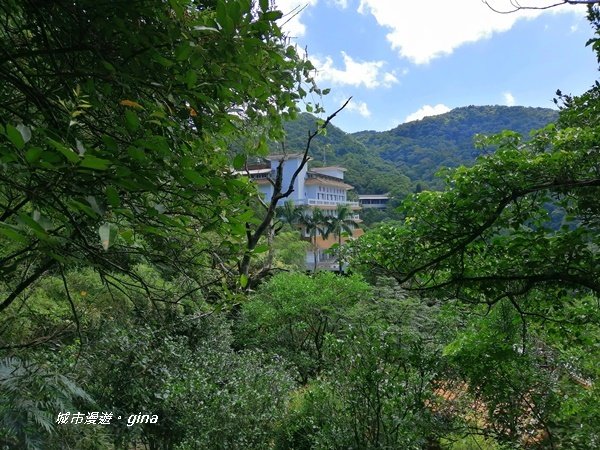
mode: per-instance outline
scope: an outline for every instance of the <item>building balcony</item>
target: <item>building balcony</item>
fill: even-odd
[[[320,199],[301,199],[294,201],[294,204],[300,206],[306,205],[307,206],[332,206],[337,207],[337,205],[347,205],[351,207],[359,207],[359,202],[349,201],[326,200]]]

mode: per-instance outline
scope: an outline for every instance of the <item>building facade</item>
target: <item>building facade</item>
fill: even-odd
[[[352,237],[359,237],[364,232],[356,225],[361,221],[358,213],[360,206],[359,202],[347,200],[347,192],[354,188],[344,181],[344,168],[335,166],[314,168],[308,168],[306,164],[299,173],[293,185],[293,191],[286,201],[291,201],[296,206],[305,207],[304,214],[311,215],[317,208],[326,217],[337,217],[339,205],[347,206],[350,211],[349,218],[352,222]],[[266,201],[272,198],[274,189],[269,179],[274,180],[278,165],[282,165],[283,190],[289,185],[295,172],[301,166],[303,154],[288,154],[286,155],[272,155],[267,158],[267,164],[250,167],[248,173],[257,184]],[[303,238],[311,241],[311,250],[306,253],[306,263],[307,269],[314,269],[316,260],[317,269],[328,270],[338,270],[339,266],[335,255],[328,251],[334,243],[338,242],[339,237],[332,234],[325,237],[321,230],[317,230],[316,235],[312,238],[305,228],[301,230]],[[344,236],[342,242],[348,239]]]
[[[361,207],[365,209],[370,208],[383,209],[387,208],[390,198],[390,194],[368,194],[364,195],[359,195],[359,203]]]

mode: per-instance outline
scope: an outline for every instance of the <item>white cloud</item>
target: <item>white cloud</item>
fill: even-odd
[[[506,106],[514,106],[516,102],[515,99],[515,97],[509,92],[504,92],[503,95],[504,101]]]
[[[372,14],[380,25],[390,29],[387,37],[393,49],[397,50],[401,56],[407,58],[415,64],[424,64],[437,57],[450,54],[457,48],[466,43],[474,42],[491,37],[493,34],[509,30],[518,20],[536,17],[545,13],[574,12],[582,16],[586,14],[586,8],[566,5],[545,10],[530,10],[509,14],[497,14],[480,1],[474,0],[439,0],[417,1],[361,0],[358,11],[364,14]],[[510,0],[490,0],[490,4],[499,9],[510,7]]]
[[[275,0],[276,9],[282,10],[284,16],[280,19],[279,24],[287,34],[293,37],[300,37],[304,35],[306,31],[306,27],[301,21],[302,16],[310,6],[315,6],[319,0]]]
[[[324,82],[330,82],[336,85],[348,85],[358,87],[362,85],[371,89],[379,87],[388,87],[399,82],[394,72],[386,72],[382,71],[385,61],[368,61],[360,62],[355,60],[344,52],[342,53],[344,64],[343,69],[336,68],[331,57],[326,57],[324,61],[316,57],[310,57],[311,61],[315,66],[317,70],[317,79],[320,84]]]
[[[427,116],[439,115],[450,111],[449,107],[443,104],[438,104],[434,106],[429,105],[425,105],[418,110],[409,115],[405,118],[404,122],[409,122],[422,119]]]
[[[351,100],[349,104],[347,105],[345,109],[352,112],[356,112],[362,116],[363,117],[370,117],[371,113],[369,109],[368,110],[368,105],[364,102],[355,102]]]
[[[343,9],[346,9],[348,5],[348,0],[331,0],[329,1],[333,3],[337,6]]]

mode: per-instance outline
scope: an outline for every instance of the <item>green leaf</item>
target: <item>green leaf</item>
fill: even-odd
[[[193,88],[196,84],[198,78],[197,73],[195,70],[190,70],[186,72],[185,81],[188,88]]]
[[[244,274],[240,275],[240,280],[239,278],[240,285],[243,289],[244,288],[248,285],[248,276]]]
[[[115,208],[118,208],[121,204],[119,195],[117,189],[113,186],[107,186],[105,192],[109,205]]]
[[[262,244],[258,246],[252,252],[256,254],[263,253],[269,250],[269,245],[267,244]]]
[[[97,170],[107,170],[111,162],[110,160],[103,159],[92,155],[86,155],[82,160],[80,166],[86,168]]]
[[[102,246],[104,250],[108,250],[111,245],[113,245],[118,232],[118,228],[114,224],[108,223],[104,223],[106,224],[101,225],[99,229],[99,234]]]
[[[233,166],[235,170],[240,170],[244,168],[246,161],[246,156],[242,154],[239,154],[234,157],[233,164]]]
[[[183,172],[184,177],[193,183],[197,185],[205,185],[209,182],[208,181],[205,177],[201,176],[198,172],[192,169],[184,169]]]
[[[59,152],[71,163],[75,163],[79,162],[79,158],[78,154],[61,143],[50,138],[48,138],[48,143],[55,149]]]
[[[181,4],[179,0],[169,0],[170,5],[173,9],[175,13],[177,18],[180,19],[182,18],[185,10],[183,6]]]
[[[169,151],[169,146],[166,140],[163,136],[156,135],[150,136],[146,138],[135,141],[135,144],[143,147],[147,149],[155,151],[161,154],[167,154]]]
[[[270,11],[264,14],[263,14],[262,18],[269,21],[275,21],[281,18],[283,15],[281,11]]]
[[[30,228],[33,233],[41,240],[48,240],[49,236],[42,226],[26,213],[20,213],[18,220],[21,224],[25,225]]]
[[[10,124],[6,124],[6,132],[7,136],[14,146],[18,149],[22,149],[25,145],[25,141],[20,131],[16,128]]]
[[[117,151],[119,146],[116,140],[111,136],[107,135],[102,135],[102,140],[107,149],[111,151]]]
[[[189,42],[185,42],[180,45],[177,48],[175,52],[175,56],[177,61],[183,61],[187,60],[190,56],[193,50],[194,49],[190,46]]]
[[[103,60],[102,63],[102,64],[105,68],[107,70],[112,73],[115,73],[116,71],[115,67],[110,63],[107,61]]]
[[[139,128],[140,124],[139,119],[136,113],[131,109],[126,109],[125,112],[125,116],[127,129],[131,132],[137,131]]]
[[[14,241],[22,243],[27,243],[28,241],[27,237],[18,232],[13,226],[4,223],[0,223],[0,234]]]
[[[131,229],[127,229],[120,232],[120,237],[124,239],[127,243],[127,244],[131,244],[130,245],[134,243],[134,235],[132,230]]]
[[[224,33],[229,34],[233,32],[234,27],[234,23],[229,14],[228,7],[233,2],[219,1],[217,4],[216,13],[217,11],[217,21],[221,27]]]
[[[83,203],[76,200],[72,200],[69,202],[69,206],[75,210],[84,212],[87,215],[95,219],[98,217],[97,213],[89,206]]]
[[[25,154],[25,158],[27,162],[31,164],[37,162],[40,158],[41,155],[43,151],[42,148],[38,147],[30,147]]]
[[[127,153],[134,159],[141,162],[146,162],[148,159],[144,150],[144,149],[136,147],[130,147],[127,149]]]

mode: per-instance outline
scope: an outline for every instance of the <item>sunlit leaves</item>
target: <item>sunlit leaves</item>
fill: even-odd
[[[19,55],[18,70],[9,56],[5,61],[8,77],[0,77],[2,123],[0,127],[1,213],[0,234],[12,243],[2,256],[23,263],[10,265],[3,281],[8,290],[53,246],[52,254],[103,270],[116,269],[107,254],[120,254],[124,258],[158,258],[186,273],[205,260],[205,253],[188,250],[210,236],[212,251],[224,251],[227,264],[234,265],[230,258],[243,253],[240,244],[248,217],[247,198],[255,193],[251,185],[231,172],[244,167],[246,156],[229,157],[228,146],[250,129],[258,131],[251,137],[257,141],[244,152],[264,151],[267,137],[282,136],[282,120],[298,111],[297,87],[308,76],[308,65],[287,42],[276,22],[280,12],[271,13],[267,1],[258,12],[248,0],[201,2],[191,9],[185,1],[105,4],[87,0],[62,10],[53,2],[36,5],[15,2],[14,16],[20,23],[0,26],[4,55]],[[83,36],[72,51],[71,36]]]
[[[117,227],[113,224],[107,223],[103,223],[100,227],[98,231],[102,247],[104,250],[108,250],[111,245],[113,245],[118,231]]]
[[[531,142],[523,143],[517,133],[507,132],[479,141],[483,145],[497,147],[495,154],[480,158],[473,167],[456,169],[446,179],[446,190],[439,192],[423,192],[408,199],[402,205],[404,225],[396,228],[384,227],[362,240],[358,262],[374,262],[377,267],[407,281],[411,280],[415,288],[447,287],[449,295],[460,293],[475,301],[483,301],[475,292],[480,289],[485,292],[484,298],[491,302],[508,292],[526,293],[538,284],[559,283],[598,291],[598,284],[592,281],[598,278],[598,230],[593,218],[599,212],[590,196],[597,195],[600,184],[600,163],[598,152],[591,151],[600,136],[598,128],[571,127],[548,127],[538,133]],[[468,291],[466,285],[472,286],[476,291]]]

